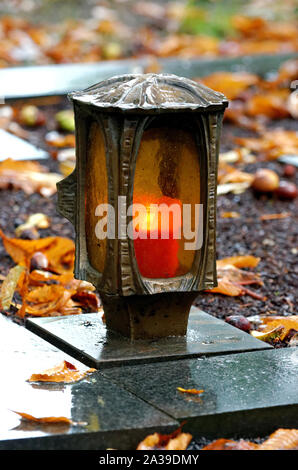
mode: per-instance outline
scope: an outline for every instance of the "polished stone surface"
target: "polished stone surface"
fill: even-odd
[[[32,373],[37,373],[57,365],[63,360],[67,360],[74,364],[81,370],[86,367],[38,337],[0,315],[0,373],[1,377],[0,398],[0,449],[103,449],[110,447],[121,449],[133,449],[142,438],[155,431],[165,432],[177,428],[177,424],[173,420],[102,376],[98,371],[83,380],[73,384],[45,383],[32,383],[26,382]],[[27,413],[37,417],[64,416],[79,424],[72,426],[61,424],[41,425],[21,420],[12,410]]]
[[[127,339],[115,333],[108,333],[101,319],[102,315],[97,313],[63,317],[53,317],[33,319],[27,319],[26,327],[89,366],[97,368],[108,367],[121,364],[134,364],[194,357],[205,355],[221,354],[270,348],[267,344],[230,325],[225,322],[203,312],[196,307],[192,307],[186,337],[173,337],[156,340],[139,340],[133,343]]]
[[[185,427],[196,436],[212,437],[245,436],[255,437],[268,434],[279,427],[297,426],[298,410],[298,348],[287,348],[238,354],[224,355],[163,363],[120,367],[104,370],[103,374],[139,397],[181,422],[186,421]],[[204,393],[200,395],[185,394],[177,391],[177,387],[188,389],[203,389]]]

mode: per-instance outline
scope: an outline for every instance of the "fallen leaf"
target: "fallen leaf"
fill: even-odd
[[[217,261],[217,267],[220,268],[225,267],[223,266],[231,265],[237,268],[252,268],[256,267],[259,263],[260,262],[260,258],[258,258],[252,255],[240,255],[236,256],[228,257]]]
[[[15,413],[22,417],[22,419],[42,424],[46,424],[61,423],[68,424],[70,425],[74,423],[68,418],[63,416],[55,417],[45,417],[37,418],[29,414],[23,412],[13,411]]]
[[[56,173],[50,173],[43,167],[36,162],[24,161],[17,161],[10,159],[0,162],[0,189],[5,189],[12,187],[15,189],[22,189],[25,193],[30,195],[36,192],[46,197],[48,197],[56,193],[56,183],[61,180],[62,176]]]
[[[227,98],[232,100],[236,98],[244,91],[251,86],[256,85],[259,81],[259,76],[246,72],[216,72],[200,80],[203,84],[210,88],[220,92],[224,94]]]
[[[192,435],[187,433],[181,433],[180,428],[178,433],[176,430],[173,434],[167,435],[162,435],[158,433],[155,433],[146,437],[143,441],[138,444],[137,450],[182,450],[186,450],[192,438]]]
[[[76,382],[82,379],[87,375],[96,371],[96,369],[91,368],[85,371],[80,371],[73,365],[67,361],[63,361],[62,363],[50,369],[45,370],[41,373],[36,374],[32,374],[30,378],[29,377],[29,382],[54,382],[58,383],[60,382],[67,383],[71,383]]]
[[[258,444],[248,441],[242,439],[238,441],[227,439],[218,439],[207,445],[200,450],[294,450],[298,449],[298,429],[278,429],[265,440],[262,444]]]
[[[33,316],[42,316],[56,313],[57,315],[60,310],[67,305],[75,291],[73,290],[67,290],[61,285],[47,285],[40,287],[36,287],[35,289],[28,291],[25,297],[26,307],[26,313],[27,313]],[[79,310],[77,313],[81,313]]]
[[[0,229],[0,235],[2,238],[5,249],[17,264],[23,264],[30,259],[35,252],[41,252],[46,254],[49,260],[50,269],[58,273],[64,273],[68,271],[73,271],[74,257],[75,248],[72,240],[62,237],[49,237],[36,240],[23,240],[15,238],[8,238]]]
[[[75,135],[73,134],[61,134],[55,131],[50,131],[52,132],[47,133],[45,137],[47,144],[52,146],[61,148],[62,147],[75,147]]]
[[[45,214],[41,213],[35,213],[37,214],[33,214],[28,217],[25,223],[18,226],[15,231],[16,236],[19,237],[25,230],[29,230],[33,228],[39,228],[43,229],[48,228],[50,223],[48,218]]]
[[[265,159],[269,160],[273,160],[283,155],[298,155],[298,136],[295,131],[279,129],[276,129],[265,132],[259,137],[251,137],[243,138],[237,137],[234,139],[236,143],[249,149],[254,153],[257,153]]]
[[[226,212],[221,212],[220,216],[223,218],[239,218],[240,216],[241,215],[237,212],[233,211],[229,212],[230,211]]]
[[[4,280],[1,286],[0,293],[0,308],[5,311],[9,310],[12,300],[15,291],[21,275],[25,269],[24,266],[18,265],[12,268],[11,268],[8,274]]]
[[[290,92],[286,89],[282,89],[280,90],[276,90],[265,93],[264,92],[260,95],[256,94],[248,100],[246,107],[246,111],[248,115],[253,116],[258,116],[263,115],[271,119],[283,119],[290,116],[290,114],[288,109],[287,102]]]
[[[246,172],[244,172],[226,163],[223,162],[219,164],[218,179],[218,181],[221,185],[231,183],[246,183],[251,184],[254,178],[254,175]]]
[[[205,391],[203,390],[191,389],[186,389],[179,387],[177,387],[177,390],[182,393],[195,394],[201,394]]]
[[[221,195],[230,193],[231,192],[235,194],[240,194],[244,192],[249,188],[251,183],[249,181],[245,182],[231,183],[222,184],[218,184],[217,187],[217,195]]]
[[[250,334],[257,339],[258,339],[265,342],[269,342],[269,343],[277,339],[281,339],[282,336],[284,332],[284,327],[282,326],[278,326],[266,332],[262,332],[254,330],[250,331]]]
[[[271,434],[267,440],[258,446],[258,450],[298,450],[298,429],[279,429],[272,434]]]
[[[219,161],[220,167],[222,163],[234,163],[238,162],[249,163],[253,163],[256,161],[256,157],[252,154],[250,152],[247,148],[243,147],[239,148],[236,148],[233,150],[224,153],[220,153],[219,156]]]
[[[73,171],[75,167],[75,161],[71,160],[65,160],[61,162],[60,161],[59,168],[60,172],[62,173],[64,177],[65,177],[71,174]]]
[[[291,329],[298,331],[298,316],[296,315],[292,315],[285,317],[279,316],[261,317],[263,325],[266,325],[264,329],[261,331],[264,333],[270,332],[273,328],[282,327],[284,328],[283,334],[281,336],[282,341],[284,338],[288,333]]]
[[[73,274],[75,248],[73,241],[67,238],[59,237],[49,237],[37,240],[24,240],[7,237],[0,229],[0,236],[1,236],[6,250],[15,262],[22,266],[26,267],[19,280],[17,288],[22,299],[22,303],[17,313],[18,316],[23,317],[27,314],[34,316],[52,316],[81,314],[83,310],[96,312],[100,310],[100,301],[93,285],[86,281],[74,279]],[[44,270],[33,268],[37,264],[31,262],[38,253],[40,258],[44,254],[48,263]]]
[[[218,286],[206,292],[217,293],[230,296],[239,296],[247,294],[256,299],[265,300],[264,297],[244,286],[253,284],[262,285],[262,282],[259,275],[251,272],[245,271],[238,268],[253,268],[257,266],[260,260],[260,259],[250,255],[245,255],[241,256],[237,256],[225,258],[217,261],[216,265],[217,269]]]
[[[264,214],[260,216],[260,220],[275,220],[280,219],[287,218],[291,216],[291,213],[289,212],[282,212],[284,213],[268,214]]]
[[[258,445],[252,442],[243,440],[237,441],[222,438],[214,441],[208,445],[202,448],[201,450],[257,450],[258,446]]]

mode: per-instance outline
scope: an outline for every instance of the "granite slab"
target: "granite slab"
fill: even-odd
[[[264,436],[280,427],[298,427],[298,348],[287,348],[228,355],[155,364],[128,366],[104,370],[103,374],[139,397],[181,422],[186,421],[184,429],[189,431],[196,437],[216,438],[221,437],[253,437]],[[177,388],[205,390],[201,395],[193,395],[179,392]]]
[[[81,370],[87,369],[85,366],[22,327],[14,324],[0,314],[0,375],[1,379],[0,396],[0,449],[93,449],[97,450],[109,448],[126,449],[134,449],[139,441],[149,434],[156,431],[164,433],[177,428],[177,422],[113,383],[97,372],[74,384],[44,383],[30,383],[26,380],[33,374],[56,365],[63,360],[67,360],[74,364]],[[42,425],[21,420],[13,411],[24,412],[37,417],[64,416],[79,424],[71,426],[63,424]]]
[[[192,306],[189,321],[188,331],[186,337],[172,337],[155,340],[140,340],[133,342],[115,333],[107,332],[106,328],[102,321],[102,314],[96,313],[62,317],[33,318],[27,320],[26,327],[66,352],[89,366],[97,368],[109,367],[121,364],[133,364],[187,358],[205,355],[221,354],[270,348],[267,344],[254,338],[246,333]]]

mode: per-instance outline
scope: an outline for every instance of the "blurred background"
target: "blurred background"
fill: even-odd
[[[294,52],[298,49],[296,32],[297,4],[294,0],[253,0],[249,1],[233,0],[226,1],[198,0],[160,1],[106,0],[2,0],[0,4],[0,67],[31,64],[90,62],[145,56],[159,57],[236,56],[249,54]]]

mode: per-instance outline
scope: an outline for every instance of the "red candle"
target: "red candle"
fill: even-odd
[[[166,229],[162,226],[160,218],[154,211],[150,210],[150,205],[153,204],[155,205],[164,204],[169,207],[173,204],[178,204],[181,209],[181,202],[177,199],[164,196],[158,198],[152,197],[134,198],[134,203],[143,204],[146,208],[146,213],[141,220],[138,217],[138,223],[135,227],[135,231],[140,235],[134,241],[134,247],[139,270],[142,276],[149,278],[169,278],[174,277],[179,266],[178,254],[179,246],[179,240],[173,237],[181,227],[181,213],[178,221],[175,217],[170,217],[168,229]],[[161,238],[165,236],[168,238]]]

